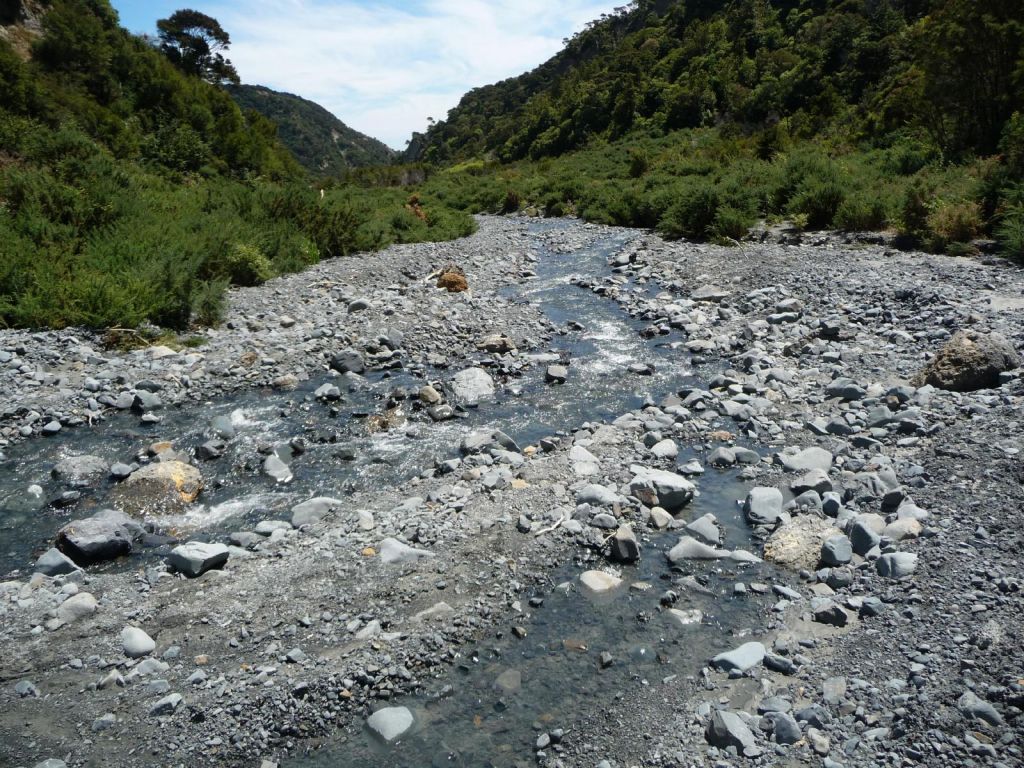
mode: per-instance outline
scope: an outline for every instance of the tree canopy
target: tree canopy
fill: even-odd
[[[217,20],[196,10],[184,9],[177,11],[168,18],[159,20],[157,24],[161,50],[181,70],[215,84],[231,83],[238,84],[240,79],[233,65],[222,53],[230,47],[230,37]]]

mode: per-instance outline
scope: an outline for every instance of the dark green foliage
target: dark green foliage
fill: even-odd
[[[239,77],[233,65],[222,54],[230,45],[230,37],[217,20],[203,13],[188,8],[174,12],[170,18],[158,20],[157,25],[161,49],[171,62],[185,73],[215,84],[228,83],[239,84]]]
[[[229,88],[229,93],[244,110],[255,110],[278,125],[278,134],[283,144],[289,148],[303,166],[315,176],[341,176],[350,168],[391,163],[398,154],[382,143],[350,128],[321,106],[291,94],[277,92],[262,86],[241,85]]]
[[[1007,210],[996,229],[996,234],[1004,254],[1024,264],[1024,205],[1017,204]]]
[[[935,0],[915,4],[893,0],[736,0],[708,3],[679,0],[642,0],[590,25],[552,59],[525,75],[469,92],[449,115],[411,143],[408,158],[441,162],[493,155],[505,161],[556,156],[580,148],[595,139],[615,139],[635,130],[662,132],[722,125],[761,138],[757,155],[764,160],[785,149],[784,142],[832,135],[884,145],[893,134],[906,137],[892,159],[899,173],[912,174],[934,159],[936,147],[949,156],[995,150],[1003,126],[1013,112],[1024,107],[1024,6],[1017,0]]]

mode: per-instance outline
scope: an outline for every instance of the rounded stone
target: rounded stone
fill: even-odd
[[[121,637],[122,646],[125,654],[130,658],[140,658],[151,653],[155,650],[155,641],[144,631],[136,627],[127,626],[122,630]]]

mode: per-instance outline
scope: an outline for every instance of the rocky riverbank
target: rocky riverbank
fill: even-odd
[[[1021,409],[1024,381],[1009,348],[1024,348],[1024,274],[1011,266],[888,251],[824,236],[814,245],[764,243],[723,250],[579,224],[532,232],[522,219],[484,219],[479,234],[460,243],[410,246],[344,261],[233,294],[228,324],[196,352],[148,349],[117,355],[83,333],[0,334],[5,396],[4,437],[55,440],[121,409],[157,424],[164,413],[248,387],[280,392],[309,380],[339,387],[367,370],[400,370],[423,379],[413,397],[421,431],[536,378],[555,389],[586,373],[579,361],[544,354],[558,336],[578,329],[553,323],[534,305],[510,301],[502,289],[532,280],[537,252],[572,253],[612,235],[619,238],[603,274],[578,275],[577,286],[619,304],[663,356],[621,365],[622,386],[650,394],[646,404],[600,422],[560,424],[531,445],[519,445],[502,432],[464,430],[449,458],[400,484],[296,504],[275,520],[132,570],[68,564],[51,553],[46,575],[23,572],[0,584],[0,762],[29,767],[48,757],[75,766],[286,764],[322,742],[357,749],[368,726],[380,765],[460,764],[456,748],[411,757],[393,745],[440,728],[432,704],[462,694],[451,673],[491,652],[495,706],[465,726],[488,743],[494,765],[632,766],[751,765],[1020,765],[1022,689],[1017,639],[1022,629],[1017,513],[1024,500]],[[502,728],[502,714],[530,684],[526,650],[558,609],[568,613],[558,653],[587,661],[574,716],[551,710],[522,733]],[[601,647],[578,640],[569,619],[623,610],[617,631],[652,651],[652,667],[603,636]],[[470,292],[448,293],[431,277],[450,262],[464,269]],[[663,366],[692,366],[698,375],[671,393],[657,391]],[[959,330],[975,333],[932,367],[932,379],[919,374]],[[986,372],[978,348],[1001,368]],[[164,457],[191,467],[196,455]],[[571,664],[556,654],[551,675]]]

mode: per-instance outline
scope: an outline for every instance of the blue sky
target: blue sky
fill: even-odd
[[[260,84],[291,92],[320,103],[351,126],[401,150],[414,130],[424,130],[428,117],[441,120],[467,90],[527,71],[560,50],[562,41],[590,21],[624,3],[595,0],[517,0],[510,2],[419,0],[400,2],[389,0],[181,0],[111,0],[125,26],[133,32],[155,32],[155,21],[182,7],[191,7],[217,18],[233,38],[229,55],[245,83]]]

